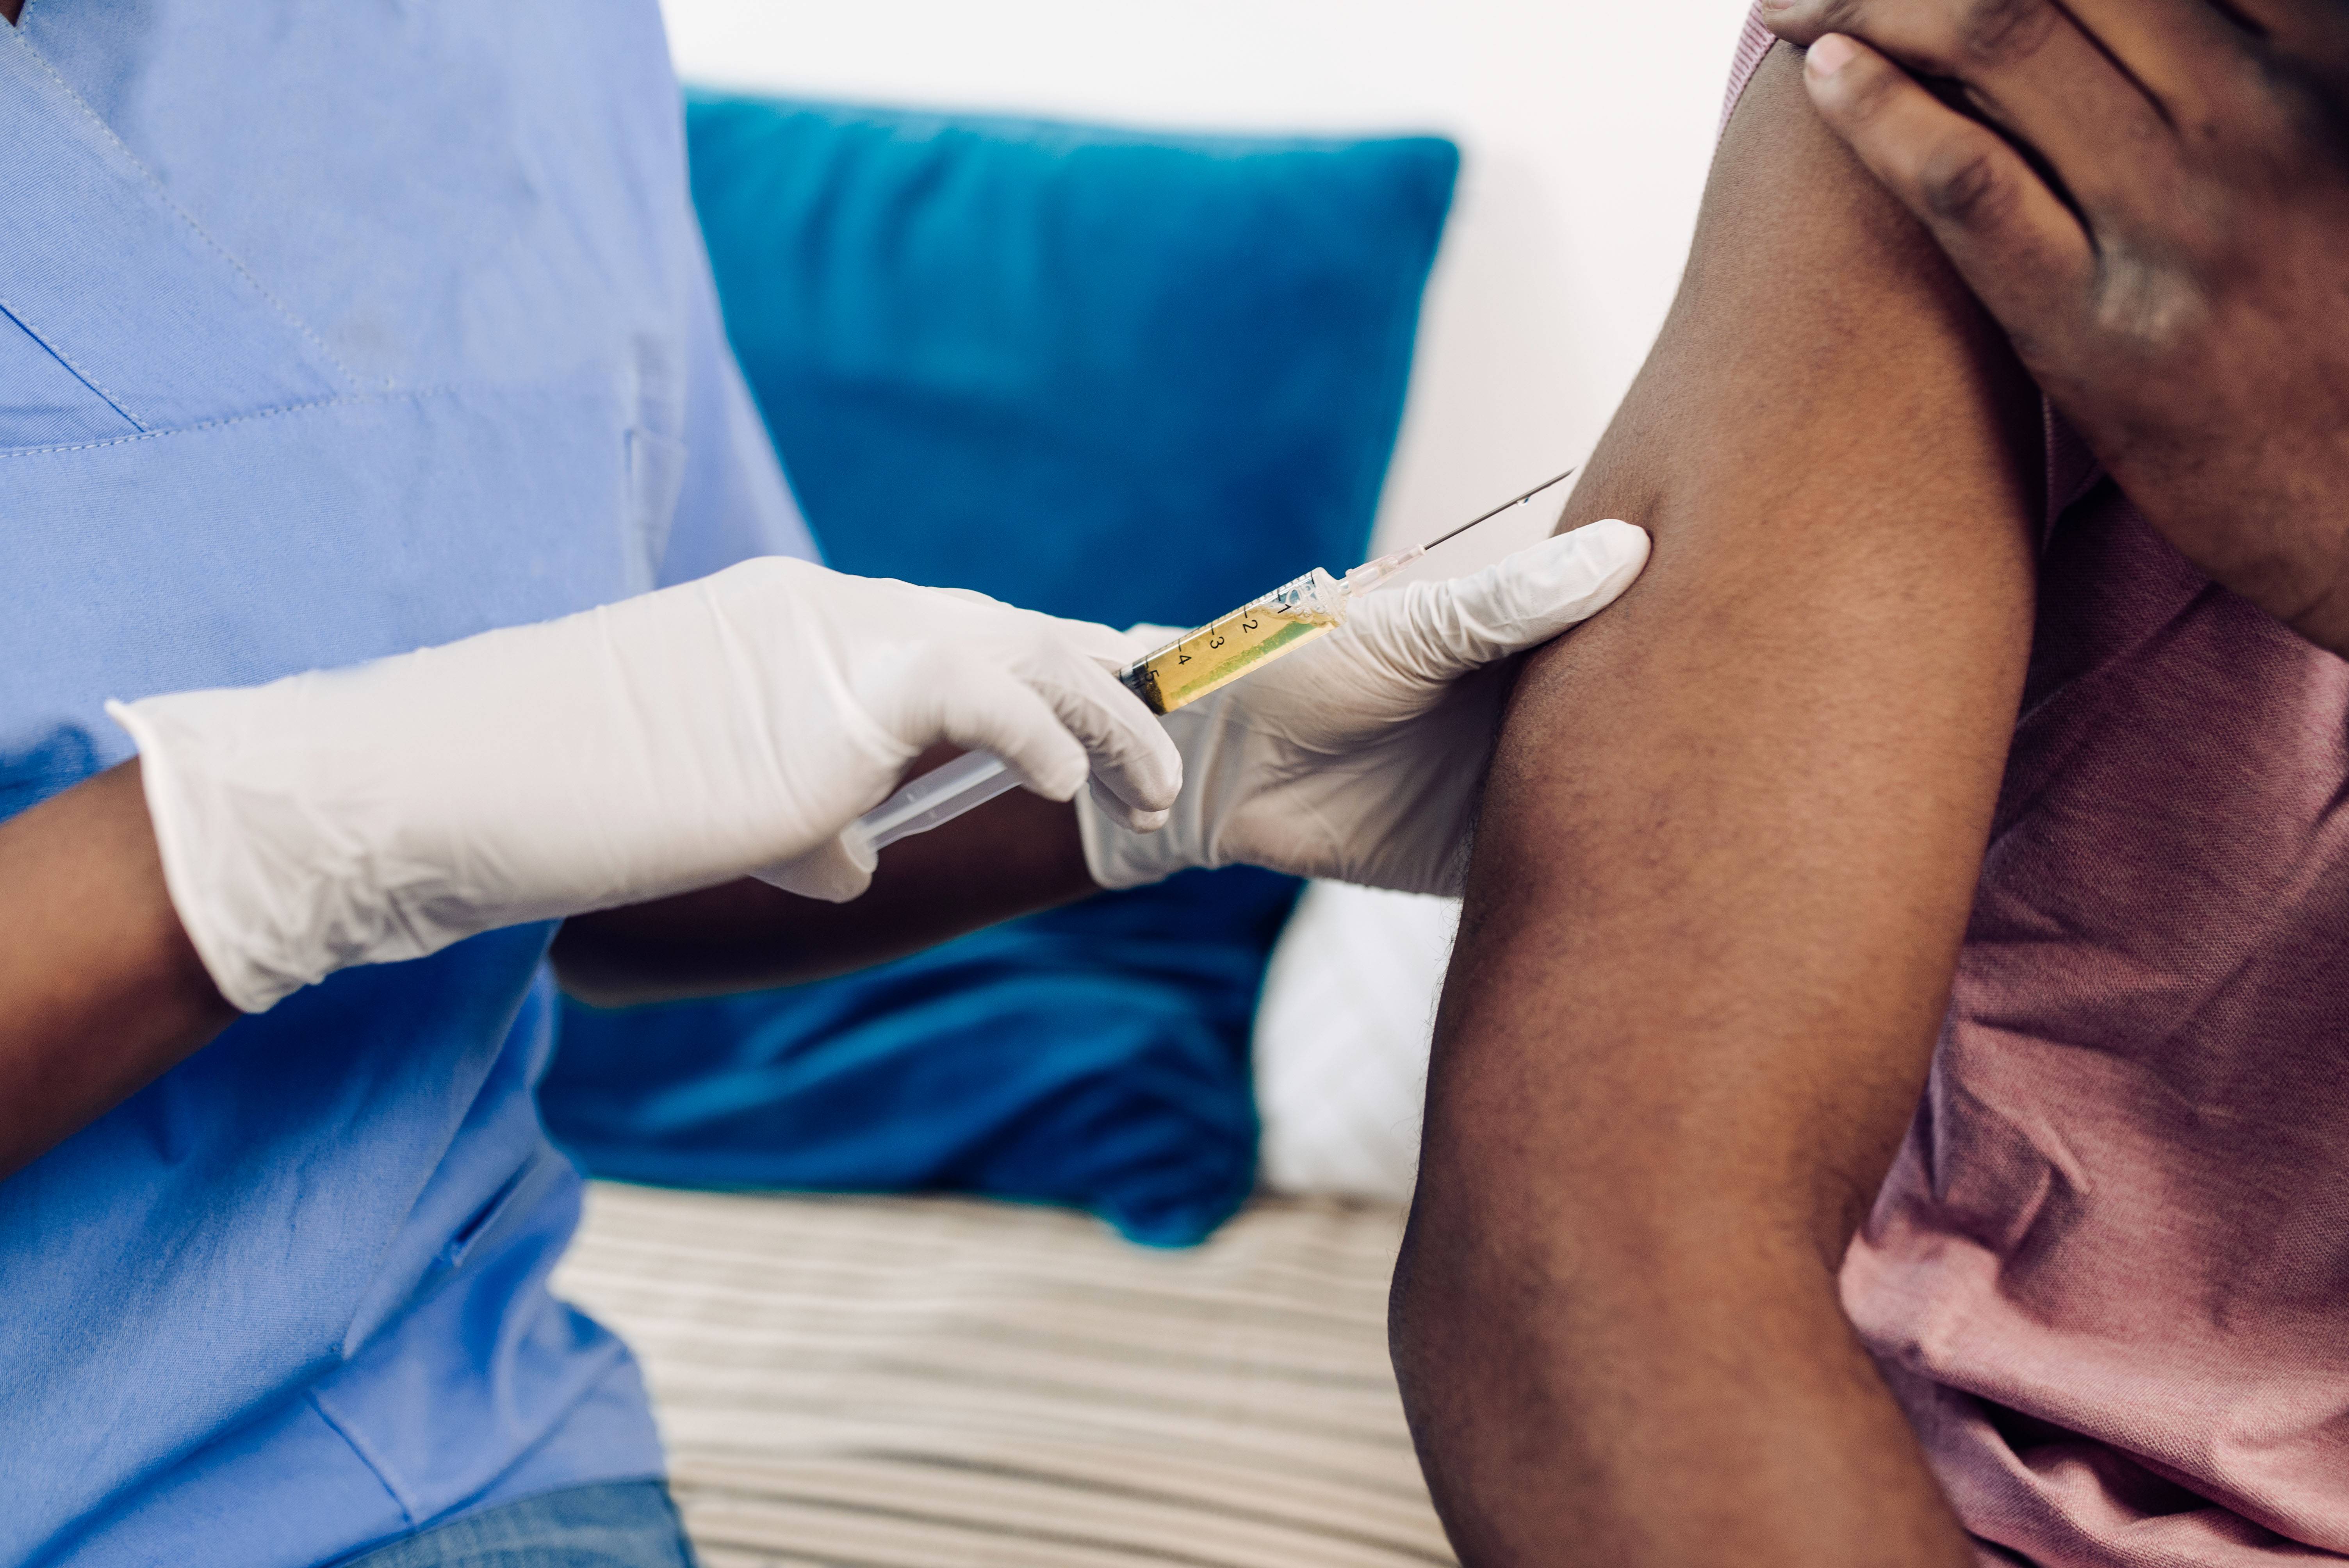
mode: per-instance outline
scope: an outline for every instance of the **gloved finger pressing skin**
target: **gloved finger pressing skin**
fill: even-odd
[[[1117,830],[1107,811],[1079,806],[1089,868],[1103,887],[1135,886],[1185,866],[1216,866],[1244,860],[1288,871],[1421,892],[1451,890],[1508,675],[1495,662],[1553,636],[1610,603],[1637,577],[1650,552],[1645,531],[1614,519],[1546,542],[1473,575],[1361,598],[1339,630],[1171,715],[1163,722],[1186,778],[1164,832],[1147,840]],[[1136,628],[1160,647],[1178,628]]]
[[[1475,645],[1466,649],[1484,663],[1537,645],[1604,610],[1632,584],[1647,564],[1652,542],[1645,530],[1619,519],[1605,519],[1554,537],[1459,582],[1454,596],[1464,631]]]
[[[1350,616],[1363,651],[1414,682],[1446,683],[1486,664],[1539,645],[1604,609],[1635,581],[1647,562],[1651,542],[1643,529],[1611,518],[1553,537],[1464,577],[1411,584],[1400,593],[1371,596]]]

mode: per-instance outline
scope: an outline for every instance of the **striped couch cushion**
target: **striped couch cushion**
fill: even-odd
[[[1203,1247],[1175,1253],[1132,1248],[1086,1217],[1055,1210],[940,1198],[812,1198],[688,1193],[597,1184],[556,1288],[626,1336],[642,1357],[669,1445],[675,1493],[708,1568],[825,1563],[867,1568],[1392,1568],[1453,1563],[1415,1467],[1384,1349],[1384,1291],[1401,1227],[1395,1208],[1260,1200]]]

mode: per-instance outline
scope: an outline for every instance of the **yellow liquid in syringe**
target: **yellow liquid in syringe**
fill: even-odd
[[[1329,573],[1317,569],[1256,602],[1206,624],[1120,672],[1120,679],[1154,712],[1163,716],[1206,695],[1267,662],[1335,629],[1344,621],[1346,591]]]

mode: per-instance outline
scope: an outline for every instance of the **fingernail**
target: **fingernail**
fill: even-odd
[[[1806,72],[1816,78],[1831,77],[1844,68],[1857,54],[1857,47],[1848,37],[1838,34],[1827,34],[1814,42],[1809,47],[1806,63]]]

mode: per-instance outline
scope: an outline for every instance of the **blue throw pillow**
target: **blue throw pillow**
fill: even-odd
[[[995,118],[946,117],[692,94],[687,108],[692,184],[731,341],[827,562],[844,571],[977,589],[1030,607],[1110,622],[1198,622],[1316,564],[1343,569],[1362,555],[1404,396],[1420,297],[1449,202],[1458,156],[1448,141],[1167,138]],[[1267,954],[1297,890],[1291,880],[1246,869],[1198,874],[1030,917],[841,980],[722,1000],[608,1012],[572,1004],[541,1099],[555,1137],[598,1174],[677,1184],[897,1190],[936,1187],[1084,1205],[1142,1242],[1195,1242],[1246,1198],[1256,1155],[1246,1040]]]
[[[633,1181],[698,1187],[962,1191],[1090,1207],[1138,1242],[1178,1246],[1200,1240],[1245,1200],[1253,1181],[1256,1128],[1244,1050],[1267,950],[1288,913],[1293,882],[1244,868],[1237,874],[1190,872],[1157,888],[1118,893],[1013,922],[848,979],[714,1001],[614,1012],[570,1006],[549,1087],[557,1090],[548,1114],[596,1173]]]
[[[977,590],[1032,608],[1105,622],[1197,623],[1315,565],[1344,568],[1361,557],[1402,407],[1423,289],[1447,211],[1459,158],[1451,142],[1427,138],[1350,141],[1146,136],[1063,125],[693,96],[688,119],[693,195],[709,241],[729,334],[830,565]]]

